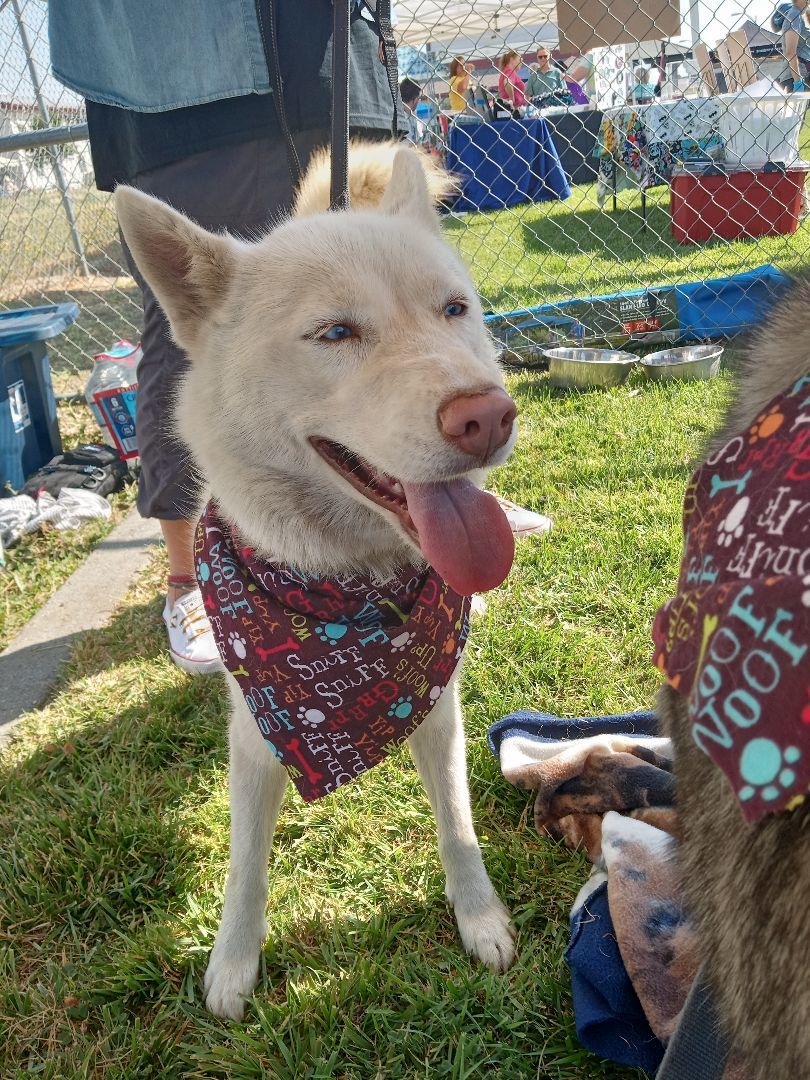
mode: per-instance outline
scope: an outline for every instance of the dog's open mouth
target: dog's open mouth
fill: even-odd
[[[511,567],[514,556],[514,540],[510,526],[496,499],[464,477],[437,483],[414,483],[400,480],[376,468],[363,458],[343,445],[324,438],[312,437],[310,442],[319,455],[347,482],[365,498],[395,515],[410,538],[417,543],[426,559],[454,590],[465,595],[492,589],[504,581]]]
[[[418,542],[418,533],[409,513],[404,487],[398,480],[375,468],[358,455],[341,444],[322,438],[312,438],[312,445],[326,462],[366,498],[397,515],[403,526],[413,539]]]

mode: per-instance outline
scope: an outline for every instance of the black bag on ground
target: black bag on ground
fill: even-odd
[[[131,478],[127,464],[121,459],[117,450],[109,446],[100,444],[85,444],[58,455],[34,474],[24,486],[21,492],[35,499],[43,488],[56,498],[62,488],[83,488],[105,496],[122,489]]]

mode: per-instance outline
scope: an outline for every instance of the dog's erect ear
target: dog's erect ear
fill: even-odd
[[[391,215],[401,215],[413,218],[436,232],[440,231],[439,221],[419,153],[412,149],[403,146],[395,154],[390,182],[379,205],[379,211]]]
[[[234,267],[236,246],[231,238],[209,233],[166,204],[135,189],[121,186],[116,189],[115,202],[121,229],[138,267],[166,313],[176,342],[188,352],[194,349],[209,318],[222,301]]]

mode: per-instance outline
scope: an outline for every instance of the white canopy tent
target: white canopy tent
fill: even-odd
[[[431,51],[442,54],[459,53],[495,56],[509,47],[525,52],[538,43],[553,48],[558,42],[556,0],[394,0],[395,33],[399,45],[433,46]],[[671,39],[687,48],[696,40],[715,40],[725,36],[739,18],[739,10],[747,10],[746,4],[757,9],[767,5],[769,0],[714,0],[713,6],[708,0],[680,0],[683,31]],[[609,0],[598,0],[603,4],[609,4]]]
[[[546,44],[556,42],[555,0],[484,0],[396,0],[394,7],[396,21],[395,32],[398,44],[420,46],[430,43],[439,43],[450,51],[457,44],[467,43],[466,51],[476,51],[492,55],[508,46],[519,47],[539,40]]]

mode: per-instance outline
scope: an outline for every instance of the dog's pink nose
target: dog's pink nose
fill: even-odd
[[[485,461],[510,438],[517,413],[515,404],[506,391],[497,386],[480,393],[459,395],[446,403],[440,410],[438,416],[440,430],[445,437],[465,453]]]

